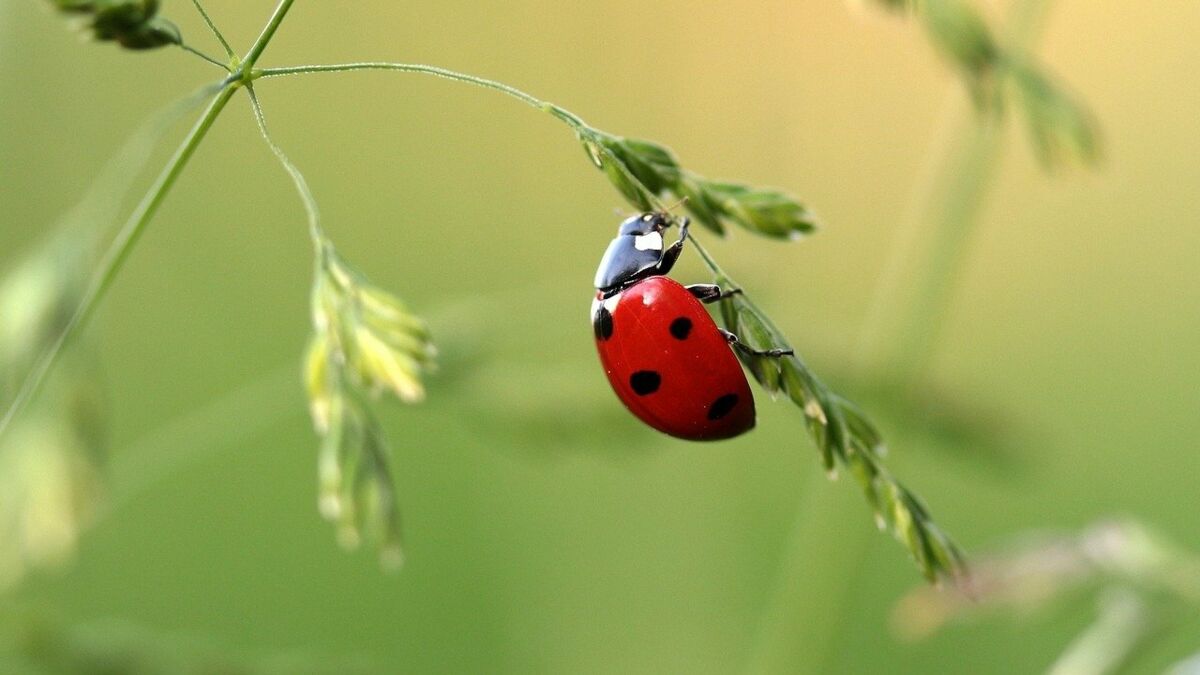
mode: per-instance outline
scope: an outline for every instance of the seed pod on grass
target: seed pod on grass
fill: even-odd
[[[171,22],[157,15],[159,8],[159,0],[51,0],[58,11],[80,17],[90,36],[100,41],[113,41],[127,49],[142,50],[183,43],[179,28]]]
[[[311,300],[313,330],[304,361],[304,375],[314,426],[321,438],[318,456],[318,503],[321,516],[335,525],[339,542],[346,548],[357,548],[365,538],[378,547],[381,564],[392,569],[403,563],[399,512],[386,442],[369,400],[388,390],[403,402],[419,402],[425,394],[421,377],[434,367],[435,352],[427,326],[399,298],[374,285],[336,254],[328,243],[321,244]]]

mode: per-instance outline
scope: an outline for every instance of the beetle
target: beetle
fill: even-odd
[[[621,222],[600,263],[594,282],[596,292],[590,314],[599,357],[612,389],[631,412],[649,426],[677,438],[702,441],[732,438],[753,429],[756,419],[754,401],[746,378],[732,347],[754,355],[777,357],[793,353],[790,349],[755,350],[741,342],[736,335],[717,326],[703,305],[742,291],[738,288],[724,291],[714,283],[684,286],[667,276],[678,259],[688,235],[688,219],[680,218],[678,241],[665,247],[663,232],[673,224],[669,214],[652,212],[632,216]]]

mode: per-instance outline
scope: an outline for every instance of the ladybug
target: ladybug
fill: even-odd
[[[681,219],[679,240],[665,248],[663,233],[673,221],[664,213],[644,213],[624,219],[601,260],[594,282],[597,291],[590,313],[599,356],[608,379],[617,396],[634,415],[653,428],[678,438],[703,441],[731,438],[753,429],[756,419],[754,402],[747,379],[730,345],[750,354],[776,357],[793,353],[789,350],[754,350],[740,342],[734,334],[718,327],[703,305],[740,292],[740,288],[726,291],[713,284],[682,285],[666,276],[674,265],[687,237],[688,220]]]

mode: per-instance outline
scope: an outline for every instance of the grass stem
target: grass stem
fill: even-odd
[[[185,51],[195,55],[207,62],[216,66],[228,72],[228,66],[199,50],[183,42],[179,43],[179,47]]]
[[[216,95],[119,232],[107,250],[76,308],[57,337],[43,353],[24,380],[13,401],[0,422],[0,437],[36,393],[63,349],[86,323],[113,282],[129,255],[198,146],[236,90],[235,86],[226,86]]]
[[[942,178],[935,185],[935,206],[930,217],[934,232],[913,291],[891,343],[893,347],[887,374],[888,382],[904,390],[916,385],[929,369],[964,262],[965,256],[978,222],[978,216],[997,161],[1001,133],[997,125],[986,122],[967,129],[967,137],[943,168]]]
[[[225,52],[227,57],[232,61],[235,56],[235,53],[230,44],[225,38],[222,33],[217,27],[200,1],[201,0],[192,0],[193,4],[212,33],[221,45]]]
[[[39,357],[19,388],[16,395],[0,420],[1,438],[14,420],[36,394],[62,351],[85,325],[110,287],[142,235],[194,153],[242,82],[248,82],[255,63],[274,35],[294,0],[281,0],[261,33],[243,61],[238,75],[224,80],[219,90],[120,230],[102,258],[79,303],[56,338]]]
[[[599,140],[607,135],[588,124],[576,114],[551,102],[543,100],[517,88],[498,81],[430,65],[406,63],[372,61],[270,68],[250,71],[249,77],[253,80],[303,74],[332,73],[359,71],[387,71],[422,74],[472,85],[502,93],[538,110],[549,114],[569,126],[581,140],[587,141],[631,181],[640,185],[640,181],[630,173],[622,160],[614,154],[612,150]],[[660,200],[642,185],[646,196],[657,210],[667,211]]]
[[[308,65],[262,69],[254,72],[254,79],[304,74],[347,72],[364,70],[389,71],[423,74],[482,87],[503,93],[532,107],[548,113],[562,121],[579,133],[586,135],[595,135],[597,131],[584,122],[579,116],[553,103],[542,100],[515,87],[494,80],[434,66],[421,64],[386,62],[354,62],[338,64]]]
[[[255,64],[273,37],[282,21],[293,4],[294,0],[280,0],[268,22],[261,32],[242,61],[241,72],[244,79],[249,80]]]
[[[429,65],[386,62],[356,62],[340,64],[310,65],[262,69],[254,73],[254,79],[303,74],[349,72],[362,70],[391,71],[424,74],[483,87],[504,93],[523,102],[532,107],[544,110],[551,105],[521,90],[494,80]]]
[[[1002,129],[997,120],[981,116],[978,122],[965,122],[939,166],[929,186],[924,213],[917,216],[929,224],[932,232],[922,260],[915,264],[907,247],[896,248],[885,269],[898,271],[901,267],[897,258],[907,256],[909,273],[915,280],[908,290],[896,282],[899,274],[885,274],[879,280],[872,305],[879,311],[888,306],[902,306],[902,313],[884,343],[890,346],[878,363],[887,364],[880,368],[887,384],[903,391],[915,387],[929,370],[968,249],[978,225],[979,213],[999,157]],[[1020,0],[1010,9],[1006,42],[1014,55],[1025,52],[1036,36],[1049,7],[1048,0]],[[871,335],[877,328],[875,320],[868,320],[862,344],[880,343]],[[910,293],[906,301],[897,295]]]
[[[327,238],[320,224],[320,216],[318,206],[305,178],[298,168],[274,140],[269,131],[266,121],[264,112],[252,85],[247,85],[247,89],[255,119],[263,139],[291,178],[304,206],[310,233],[313,243],[319,250],[327,242]]]

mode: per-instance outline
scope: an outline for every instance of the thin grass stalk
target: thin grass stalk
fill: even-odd
[[[190,159],[242,82],[249,82],[256,62],[274,35],[294,0],[281,0],[266,25],[242,62],[239,72],[224,81],[219,92],[182,142],[109,247],[81,300],[61,332],[42,354],[24,380],[14,399],[0,420],[0,438],[36,394],[62,352],[89,320]]]
[[[934,218],[934,242],[926,254],[927,265],[921,267],[913,300],[902,304],[905,312],[891,342],[889,380],[902,390],[913,387],[923,375],[932,356],[958,271],[976,226],[978,212],[990,184],[1000,145],[998,125],[981,118],[982,124],[961,124],[961,137],[949,146],[951,154],[936,172],[925,199]],[[834,652],[845,629],[864,568],[851,564],[837,590],[827,601],[815,607],[790,578],[812,578],[801,571],[810,569],[811,551],[805,544],[824,518],[824,510],[809,508],[800,513],[790,535],[776,588],[786,597],[768,604],[769,620],[764,623],[749,662],[749,672],[839,672],[840,653]],[[1050,2],[1044,0],[1019,0],[1011,11],[1014,48],[1023,50],[1032,41]],[[866,551],[868,531],[854,530],[839,535],[841,550]],[[892,298],[899,288],[884,276],[875,295]],[[802,643],[795,635],[810,634],[815,639]],[[886,267],[902,268],[894,261]],[[829,563],[824,557],[817,563]]]
[[[882,313],[889,307],[900,307],[902,312],[886,339],[875,339],[872,334],[879,329],[878,316],[868,316],[861,345],[884,344],[886,351],[872,363],[875,372],[882,374],[884,382],[902,392],[917,386],[929,371],[966,256],[979,223],[979,215],[1000,156],[1002,129],[995,118],[976,115],[973,122],[964,119],[955,122],[957,138],[948,144],[947,153],[921,201],[927,204],[919,218],[928,222],[932,231],[927,249],[917,252],[906,246],[894,247],[884,270],[908,270],[905,274],[883,274],[877,283],[871,313]],[[1014,54],[1025,53],[1036,39],[1050,8],[1049,0],[1017,0],[1010,10],[1008,40]],[[914,279],[909,288],[898,282],[901,276]],[[903,224],[898,230],[914,229],[911,225]]]

